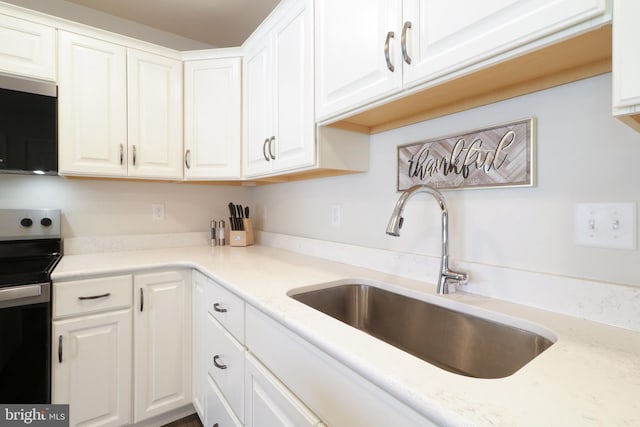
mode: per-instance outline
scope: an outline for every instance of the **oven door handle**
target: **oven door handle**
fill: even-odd
[[[41,285],[30,285],[10,287],[6,288],[0,289],[0,301],[10,301],[24,298],[37,297],[41,295],[42,293]]]

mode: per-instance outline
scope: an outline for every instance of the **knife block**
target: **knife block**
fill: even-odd
[[[229,245],[237,247],[244,247],[249,246],[254,244],[254,240],[252,224],[251,219],[247,218],[244,218],[243,221],[244,230],[231,230],[229,238]]]

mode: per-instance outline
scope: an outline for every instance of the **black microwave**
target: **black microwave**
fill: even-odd
[[[51,83],[17,78],[0,75],[0,173],[13,173],[57,175],[58,170],[57,139],[57,88],[55,83]]]

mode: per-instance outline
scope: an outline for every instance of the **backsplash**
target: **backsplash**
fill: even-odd
[[[469,273],[469,283],[457,290],[494,298],[636,331],[640,331],[640,288],[525,271],[515,269],[464,262],[457,262],[454,266]],[[263,245],[270,246],[383,272],[389,274],[425,282],[425,288],[430,287],[435,290],[440,257],[433,257],[310,239],[274,233],[260,232],[258,236],[258,242]]]
[[[611,116],[611,75],[599,76],[371,136],[370,169],[368,173],[259,187],[253,190],[257,228],[269,232],[347,244],[419,256],[440,257],[440,213],[437,205],[429,195],[415,196],[404,212],[404,224],[401,237],[386,236],[385,230],[397,198],[397,146],[472,129],[529,117],[536,117],[537,157],[534,162],[537,179],[535,187],[476,190],[442,190],[449,207],[450,256],[453,261],[573,278],[580,281],[640,286],[640,251],[582,247],[576,244],[573,237],[575,205],[580,203],[625,202],[639,203],[640,182],[636,164],[640,154],[640,135]],[[547,292],[540,283],[534,294]],[[568,305],[578,296],[569,295]]]

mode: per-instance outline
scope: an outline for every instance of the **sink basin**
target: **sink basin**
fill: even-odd
[[[317,290],[293,290],[289,296],[315,309],[445,370],[462,375],[479,378],[501,378],[511,375],[552,345],[552,341],[536,333],[412,298],[370,285],[353,283],[339,285]]]

